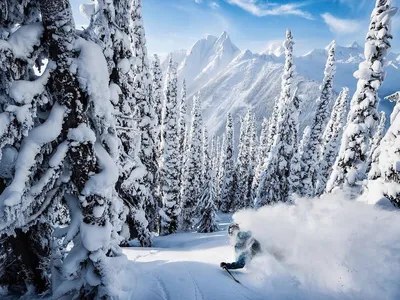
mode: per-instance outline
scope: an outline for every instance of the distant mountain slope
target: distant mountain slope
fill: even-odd
[[[190,109],[190,99],[196,92],[201,91],[203,101],[204,117],[207,123],[210,134],[220,135],[224,130],[226,113],[231,111],[235,120],[236,138],[238,133],[240,118],[249,106],[253,107],[260,127],[263,118],[268,117],[271,113],[275,98],[279,96],[284,59],[284,53],[281,46],[272,47],[259,54],[248,50],[240,51],[231,41],[227,33],[223,32],[220,37],[208,36],[196,42],[186,53],[179,51],[173,53],[173,58],[178,64],[178,74],[180,81],[185,78],[187,83]],[[319,84],[322,80],[327,53],[327,49],[315,49],[304,55],[295,58],[297,76],[295,82],[302,82],[300,90],[303,100],[301,119],[301,128],[309,124],[312,118],[316,99],[319,95]],[[335,80],[335,92],[338,93],[343,86],[348,86],[353,94],[357,83],[352,74],[358,69],[358,65],[363,59],[363,48],[356,43],[347,47],[337,46],[337,74]],[[381,98],[400,89],[400,76],[398,55],[390,53],[387,71],[387,77],[380,91]],[[383,100],[381,108],[389,112],[392,106],[389,102]],[[167,62],[162,63],[164,71],[166,70]]]

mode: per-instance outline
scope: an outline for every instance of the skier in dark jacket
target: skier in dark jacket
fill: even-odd
[[[261,248],[260,244],[257,240],[253,238],[250,231],[245,232],[240,230],[240,226],[236,223],[231,223],[228,228],[228,234],[234,239],[235,243],[235,247],[236,261],[231,263],[221,262],[220,267],[225,269],[240,269],[244,267],[255,255],[261,252]]]

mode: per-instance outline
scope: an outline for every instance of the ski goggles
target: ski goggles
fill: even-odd
[[[239,231],[240,229],[238,224],[234,223],[235,224],[230,224],[228,228],[228,234],[230,235],[234,235],[232,234],[236,231]]]

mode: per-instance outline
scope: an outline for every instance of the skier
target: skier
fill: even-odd
[[[261,252],[261,248],[260,244],[257,240],[253,238],[250,231],[245,232],[240,230],[240,226],[236,223],[231,223],[228,228],[228,233],[232,240],[235,244],[234,248],[235,246],[236,261],[231,263],[221,262],[220,267],[224,269],[240,269],[244,267],[254,256]]]

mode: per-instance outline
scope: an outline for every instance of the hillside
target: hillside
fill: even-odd
[[[178,75],[180,80],[185,79],[187,83],[190,107],[190,99],[196,92],[201,91],[203,101],[204,117],[207,122],[210,133],[220,135],[224,129],[226,112],[232,112],[235,121],[236,137],[238,133],[240,116],[242,116],[249,106],[253,107],[260,125],[263,118],[268,117],[271,113],[275,98],[279,96],[282,70],[283,70],[284,54],[281,46],[271,47],[261,53],[253,53],[249,50],[240,51],[234,44],[227,33],[223,32],[220,37],[211,36],[209,35],[196,42],[186,53],[181,50],[173,53],[173,59],[178,65]],[[324,49],[315,49],[304,55],[295,57],[297,76],[295,82],[301,82],[300,91],[303,101],[301,120],[301,128],[310,123],[313,112],[313,108],[319,93],[319,84],[322,79],[328,46]],[[358,69],[358,65],[363,59],[363,48],[356,43],[346,46],[337,46],[337,72],[334,89],[337,94],[343,86],[350,87],[351,94],[355,90],[357,82],[352,74]],[[400,79],[398,55],[391,53],[388,60],[387,77],[380,91],[381,98],[397,90],[397,83]],[[389,111],[393,108],[391,103],[385,101],[381,103],[381,109]],[[166,57],[162,64],[165,72],[167,66]]]

